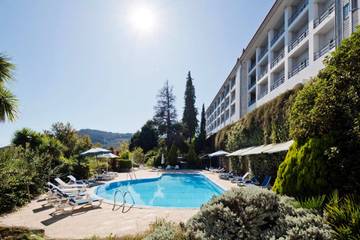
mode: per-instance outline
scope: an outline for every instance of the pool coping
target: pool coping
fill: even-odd
[[[100,196],[95,193],[98,187],[105,185],[108,185],[115,182],[123,182],[133,180],[142,180],[146,179],[149,180],[155,179],[159,179],[165,174],[196,174],[204,176],[205,178],[217,187],[221,189],[223,192],[228,191],[225,189],[217,183],[200,171],[193,172],[175,171],[166,171],[164,172],[158,172],[161,174],[157,177],[141,178],[137,179],[117,180],[112,180],[100,185],[90,188],[90,195],[95,198],[102,199],[103,203],[109,204],[114,206],[114,202],[111,200],[109,200]],[[115,205],[118,207],[126,206],[127,207],[141,209],[158,209],[179,210],[199,210],[205,203],[198,207],[194,208],[186,207],[169,207],[157,206],[139,205],[135,204],[131,205],[127,204],[121,205]]]

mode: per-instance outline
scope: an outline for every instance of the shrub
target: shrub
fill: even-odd
[[[167,155],[167,159],[166,159],[168,164],[171,165],[175,165],[177,164],[178,156],[177,149],[176,145],[173,144],[170,149]]]
[[[121,171],[127,171],[131,169],[133,165],[131,160],[125,159],[120,159],[122,160],[118,160],[118,170]]]
[[[297,178],[296,174],[302,173],[300,180],[305,178],[314,180],[315,184],[308,185],[313,190],[307,193],[318,195],[325,191],[330,192],[337,188],[343,194],[360,192],[360,160],[360,46],[360,29],[357,29],[349,38],[344,40],[340,45],[325,62],[325,67],[314,80],[305,86],[303,90],[299,92],[291,109],[290,116],[290,131],[291,137],[298,141],[297,151],[304,151],[303,145],[309,144],[310,139],[321,139],[326,145],[327,139],[332,139],[331,145],[324,146],[322,142],[317,143],[319,150],[314,149],[310,146],[304,147],[318,159],[309,155],[303,157],[293,149],[292,154],[279,171],[283,171],[277,176],[282,177],[285,172],[288,176],[278,181],[278,189],[284,188],[286,193],[290,190],[287,186],[296,186],[295,182],[288,183],[285,181],[293,181]],[[296,159],[303,162],[304,166],[296,165]],[[291,170],[294,164],[300,168],[297,170]],[[301,191],[295,194],[299,194],[305,189],[301,187]],[[321,175],[316,177],[315,171]],[[326,187],[323,182],[327,181]]]
[[[331,225],[335,232],[334,236],[338,239],[360,239],[360,208],[359,199],[357,199],[353,196],[349,195],[340,199],[336,191],[332,196],[330,202],[326,205],[324,214],[327,222]]]
[[[145,158],[142,148],[138,147],[136,147],[131,154],[131,157],[134,162],[138,164],[144,164],[145,160]]]
[[[214,198],[208,203],[201,207],[200,211],[187,223],[187,234],[190,239],[274,239],[332,239],[330,227],[323,222],[321,217],[310,212],[304,209],[296,209],[290,203],[294,201],[286,197],[280,197],[271,191],[254,187],[248,187],[246,188],[237,188],[226,192],[222,195]]]
[[[331,145],[331,141],[327,139],[313,138],[307,141],[305,145],[300,145],[296,142],[291,146],[284,161],[279,168],[273,190],[278,193],[302,198],[304,197],[315,196],[329,192],[329,184],[331,180],[328,171],[326,158],[324,157],[324,153]]]
[[[164,220],[157,220],[155,223],[150,226],[150,234],[149,234],[143,239],[146,240],[170,240],[168,239],[175,240],[185,240],[186,238],[185,234],[182,230],[179,225],[176,224],[171,222],[167,222]]]
[[[263,154],[244,156],[246,157],[243,157],[248,159],[249,167],[254,175],[259,177],[259,179],[263,179],[267,175],[272,177],[272,180],[275,180],[279,166],[283,161],[286,155],[286,153],[281,152],[279,153],[267,154]]]
[[[187,152],[186,158],[190,167],[194,168],[198,168],[201,167],[201,163],[200,160],[197,155],[195,151],[195,147],[194,144],[190,144],[188,154]]]

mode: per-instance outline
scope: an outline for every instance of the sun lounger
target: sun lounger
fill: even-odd
[[[86,187],[86,185],[84,184],[70,184],[66,183],[62,180],[59,178],[55,178],[55,181],[59,184],[60,188],[81,188],[85,189]]]
[[[234,176],[233,172],[231,171],[227,173],[221,173],[219,176],[220,179],[228,180]]]
[[[234,183],[244,182],[246,179],[250,174],[251,173],[247,172],[242,176],[236,176],[231,179],[231,182]]]
[[[100,207],[103,201],[104,200],[96,197],[92,197],[89,195],[88,195],[83,198],[73,198],[75,197],[69,198],[68,204],[69,202],[69,204],[72,208],[73,211],[75,207],[83,207],[87,206],[96,207]],[[94,203],[98,203],[96,205],[92,204]]]
[[[179,165],[175,165],[175,168],[173,169],[178,170],[180,169]]]
[[[96,181],[93,179],[86,179],[78,180],[72,175],[71,175],[66,176],[70,179],[69,184],[83,184],[87,186],[87,187],[92,186],[96,184]]]

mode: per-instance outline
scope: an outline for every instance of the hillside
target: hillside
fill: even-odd
[[[130,141],[130,139],[132,135],[132,133],[116,133],[103,131],[99,130],[89,129],[81,129],[77,132],[81,135],[88,135],[91,139],[93,143],[98,143],[107,148],[112,147],[118,147],[121,142],[126,141]]]

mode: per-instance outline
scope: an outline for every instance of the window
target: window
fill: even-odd
[[[231,107],[231,116],[235,114],[235,104],[232,104]]]
[[[350,9],[350,5],[351,4],[347,3],[343,6],[343,18],[344,20],[348,18],[349,16]]]
[[[235,91],[236,90],[232,91],[231,96],[231,101],[232,103],[235,99]]]
[[[354,10],[358,8],[358,0],[352,0],[352,9]]]

